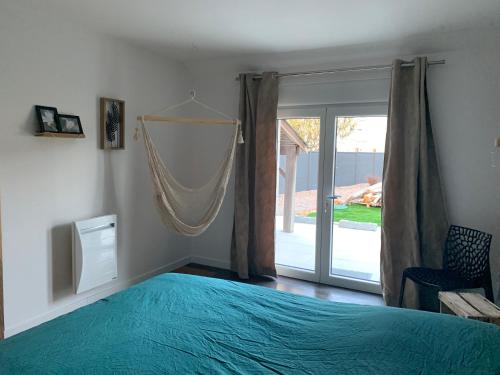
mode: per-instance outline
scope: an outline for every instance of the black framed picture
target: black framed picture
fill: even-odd
[[[55,133],[60,132],[58,125],[58,113],[56,108],[52,107],[42,106],[36,105],[35,108],[40,127],[40,133],[47,132],[51,132]]]
[[[83,134],[83,131],[79,116],[74,115],[60,114],[58,116],[58,122],[61,133]]]

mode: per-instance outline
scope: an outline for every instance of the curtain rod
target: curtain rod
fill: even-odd
[[[370,66],[343,67],[330,69],[326,70],[308,71],[299,72],[281,73],[275,74],[276,79],[277,78],[291,77],[298,76],[307,76],[314,75],[331,74],[347,72],[370,71],[377,70],[381,70],[392,69],[392,65],[372,65]],[[446,60],[437,60],[435,61],[429,61],[426,63],[430,66],[431,65],[441,65],[446,63]],[[407,63],[402,63],[401,66],[404,67],[413,67],[414,63],[409,62]],[[254,79],[261,79],[262,75],[259,74],[254,77]],[[235,80],[240,80],[239,75]]]

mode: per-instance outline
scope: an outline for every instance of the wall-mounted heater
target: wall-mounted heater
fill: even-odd
[[[117,239],[116,228],[117,220],[116,215],[108,215],[87,220],[75,222],[73,224],[73,282],[75,293],[81,293],[89,290],[111,281],[117,277]]]

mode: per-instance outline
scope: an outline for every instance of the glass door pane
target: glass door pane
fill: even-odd
[[[333,195],[329,197],[332,202],[331,234],[332,232],[330,274],[360,281],[379,283],[380,279],[381,214],[382,196],[382,175],[387,124],[387,116],[335,116],[334,164],[334,184]]]
[[[319,179],[321,160],[320,152],[321,138],[321,124],[324,117],[325,110],[299,109],[280,111],[278,123],[279,134],[278,147],[279,153],[278,168],[279,168],[276,205],[276,245],[275,260],[279,274],[294,277],[312,280],[319,280],[318,234],[318,201],[322,201],[319,189],[322,185]]]

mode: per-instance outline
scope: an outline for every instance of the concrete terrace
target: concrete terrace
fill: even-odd
[[[372,281],[380,282],[380,268],[379,264],[381,231],[379,227],[377,231],[370,231],[344,228],[340,228],[336,222],[333,226],[333,245],[332,274]],[[314,269],[315,261],[316,224],[295,221],[293,233],[285,233],[282,228],[283,220],[282,216],[276,216],[276,264],[283,265],[310,270]]]

